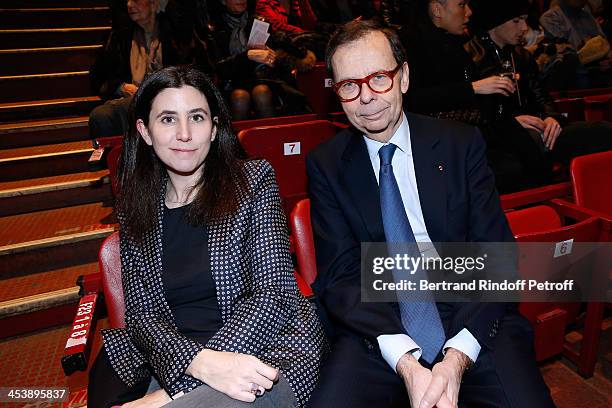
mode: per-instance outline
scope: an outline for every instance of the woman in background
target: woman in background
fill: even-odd
[[[106,44],[99,53],[90,71],[92,89],[106,102],[92,110],[89,119],[89,129],[91,138],[110,136],[123,135],[128,128],[128,108],[132,98],[146,75],[165,66],[184,64],[195,64],[205,71],[211,71],[205,45],[192,30],[185,30],[177,25],[167,13],[159,10],[159,0],[127,0],[127,14],[129,18],[119,18],[123,14],[120,10],[113,14],[115,21]]]

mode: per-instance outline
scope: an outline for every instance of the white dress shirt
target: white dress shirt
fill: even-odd
[[[393,170],[400,192],[406,213],[417,243],[431,243],[420,204],[419,195],[415,172],[410,139],[410,131],[406,115],[402,113],[402,121],[399,127],[387,144],[391,143],[397,146],[392,159]],[[407,334],[378,335],[377,339],[383,358],[395,371],[399,360],[405,353],[411,352],[418,361],[423,351],[414,340]],[[465,327],[456,336],[447,340],[443,347],[444,351],[450,347],[457,349],[467,355],[472,361],[476,361],[481,349],[481,347],[476,339]],[[378,183],[379,180],[380,162],[378,150],[386,144],[368,138],[364,136],[369,156]],[[425,251],[436,250],[430,244]],[[423,252],[425,247],[419,244],[419,249]]]

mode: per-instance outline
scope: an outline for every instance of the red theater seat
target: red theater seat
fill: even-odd
[[[305,73],[299,73],[296,75],[297,87],[306,97],[310,106],[314,113],[325,116],[332,112],[341,111],[340,104],[332,89],[332,79],[331,74],[327,71],[325,63],[316,63],[312,70]]]
[[[563,223],[559,229],[557,219],[551,214],[549,209],[526,209],[508,212],[507,216],[519,242],[548,242],[554,245],[571,238],[576,242],[586,242],[609,241],[612,234],[612,220],[602,217],[602,213],[585,208],[568,201],[568,197],[577,187],[575,182],[554,185],[501,196],[502,206],[506,210],[544,203],[558,213],[562,221],[568,219],[575,223]],[[521,311],[543,335],[536,335],[536,352],[539,358],[543,358],[559,347],[559,341],[563,339],[559,323],[564,319],[569,323],[576,323],[582,326],[582,340],[579,349],[567,343],[563,344],[564,356],[576,364],[579,373],[586,377],[592,377],[596,360],[604,308],[603,302],[587,302],[586,312],[575,319],[578,311],[577,304],[560,303],[554,304],[547,310],[544,303],[522,303],[520,307]],[[536,220],[537,217],[542,217],[551,221],[550,230],[542,232],[541,228],[546,221]],[[601,186],[593,191],[594,194],[609,194],[605,186]],[[533,211],[531,218],[528,214],[521,214],[520,211]],[[605,184],[606,176],[596,178]],[[533,229],[530,228],[530,218],[533,222]],[[513,221],[515,217],[524,219]],[[563,316],[564,311],[567,315]]]
[[[86,371],[88,364],[97,319],[100,314],[99,298],[102,293],[108,315],[110,328],[119,328],[125,326],[125,309],[121,273],[121,267],[119,241],[119,233],[115,232],[104,240],[100,248],[98,256],[100,273],[86,276],[79,278],[81,287],[82,297],[73,324],[73,328],[70,334],[61,363],[66,375],[69,375],[76,371]]]
[[[275,126],[258,127],[241,131],[237,136],[250,157],[267,159],[274,168],[279,186],[281,197],[286,214],[290,214],[291,210],[296,202],[307,196],[307,181],[305,165],[305,155],[321,143],[329,139],[347,126],[323,120],[309,122]]]
[[[612,120],[612,94],[604,94],[598,95],[588,96],[584,97],[585,119],[587,121],[591,121]]]
[[[290,223],[297,261],[297,271],[308,285],[311,285],[317,276],[317,270],[314,243],[310,215],[310,199],[305,199],[298,202],[295,206],[290,216]]]
[[[577,205],[598,212],[607,217],[612,218],[612,151],[577,157],[573,160],[570,167],[574,200]]]
[[[125,309],[123,289],[122,285],[120,251],[119,242],[119,233],[115,232],[105,239],[101,246],[99,253],[99,267],[102,277],[102,287],[108,315],[109,319],[110,327],[115,328],[125,327]]]
[[[232,128],[237,132],[254,127],[279,125],[312,121],[318,119],[318,114],[301,114],[303,115],[283,116],[266,118],[246,120],[236,121],[232,122]]]
[[[607,94],[612,93],[612,88],[592,88],[590,89],[582,89],[565,91],[561,91],[551,92],[550,94],[554,99],[567,98],[582,98],[588,96]]]
[[[566,98],[555,100],[555,106],[557,111],[566,117],[570,122],[581,121],[585,121],[585,104],[584,100],[581,96],[580,98]]]

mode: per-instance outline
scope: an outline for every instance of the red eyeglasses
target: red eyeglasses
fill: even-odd
[[[341,102],[350,102],[358,98],[361,93],[362,86],[365,82],[370,90],[376,93],[380,94],[388,92],[393,88],[394,82],[394,77],[403,64],[398,64],[397,67],[389,71],[381,71],[373,73],[365,77],[358,79],[349,79],[343,80],[337,83],[333,84],[332,89],[337,95]]]

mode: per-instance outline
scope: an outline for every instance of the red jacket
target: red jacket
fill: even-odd
[[[291,0],[291,7],[289,11],[282,7],[278,0],[257,0],[256,7],[256,15],[262,18],[271,25],[273,31],[281,30],[289,33],[298,34],[307,31],[314,31],[317,23],[317,18],[308,0]],[[292,25],[288,23],[290,15],[298,24],[298,26]]]

